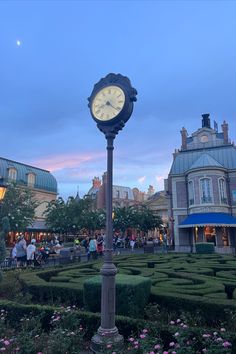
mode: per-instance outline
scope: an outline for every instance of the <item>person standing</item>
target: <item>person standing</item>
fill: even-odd
[[[134,250],[135,242],[136,240],[134,235],[132,235],[130,241],[130,245],[132,253]]]
[[[27,251],[26,253],[27,247],[26,242],[22,233],[18,238],[16,245],[16,251],[17,267],[25,266],[26,265],[27,257]]]
[[[91,255],[93,260],[97,259],[97,242],[95,238],[95,236],[93,236],[90,241],[89,244],[89,252]]]
[[[30,244],[27,247],[27,265],[33,267],[34,265],[35,255],[36,249],[36,245],[35,247],[36,240],[34,239],[32,239]]]

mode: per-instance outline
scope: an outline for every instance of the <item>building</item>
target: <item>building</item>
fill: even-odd
[[[154,194],[154,188],[150,185],[147,193],[139,191],[139,188],[132,188],[123,186],[113,185],[113,207],[126,207],[143,203],[152,195]],[[102,209],[106,209],[106,199],[107,177],[107,173],[105,172],[102,177],[101,181],[99,177],[95,177],[92,181],[92,187],[88,190],[87,196],[91,198],[93,210]]]
[[[177,251],[194,251],[195,242],[214,242],[216,251],[226,253],[231,253],[235,252],[236,242],[236,149],[234,145],[230,140],[228,134],[228,125],[225,120],[222,125],[222,131],[218,133],[218,126],[215,121],[212,129],[209,114],[204,114],[202,117],[202,127],[195,132],[189,137],[186,129],[182,128],[181,132],[182,142],[181,149],[175,151],[166,189],[169,196],[169,218]]]
[[[153,211],[153,213],[161,217],[161,218],[163,222],[163,227],[167,228],[169,224],[168,209],[168,196],[167,196],[165,191],[158,191],[147,199],[145,203],[149,209]]]
[[[45,224],[45,219],[43,214],[49,202],[57,198],[57,183],[55,178],[49,171],[7,159],[0,157],[0,176],[1,180],[7,183],[15,182],[18,187],[30,188],[34,193],[35,199],[40,203],[36,210],[34,225],[30,225],[27,229],[26,236],[33,237],[37,239],[41,239],[47,231]],[[14,241],[15,234],[11,236],[10,242]]]

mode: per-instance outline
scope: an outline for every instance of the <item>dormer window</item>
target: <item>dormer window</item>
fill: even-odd
[[[17,170],[14,168],[9,168],[8,173],[8,177],[10,181],[16,181],[17,177]]]
[[[29,187],[34,187],[35,183],[35,174],[33,173],[29,173],[28,176],[27,182]]]

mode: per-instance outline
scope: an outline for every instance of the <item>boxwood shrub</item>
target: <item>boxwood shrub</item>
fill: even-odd
[[[116,277],[116,313],[119,315],[124,315],[139,318],[143,316],[143,311],[149,300],[151,284],[151,279],[139,276],[133,276],[122,274],[118,274]],[[84,304],[86,309],[93,312],[100,312],[101,308],[101,283],[102,279],[101,275],[92,277],[84,282]]]

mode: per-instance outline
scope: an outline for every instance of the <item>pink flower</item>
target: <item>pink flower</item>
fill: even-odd
[[[147,336],[145,334],[141,334],[140,337],[142,339],[143,339]]]
[[[178,354],[174,351],[172,351],[172,354]]]
[[[154,353],[156,352],[152,351],[148,354],[156,354]]]
[[[179,319],[178,318],[176,322],[179,323],[182,321]]]
[[[221,332],[225,332],[227,330],[225,328],[221,328],[220,330]]]
[[[174,347],[175,346],[175,342],[170,342],[169,345],[170,347]]]
[[[223,344],[224,347],[226,348],[232,345],[231,344],[231,343],[227,341],[226,340]]]
[[[147,329],[142,329],[144,330],[141,332],[146,333],[149,331]]]
[[[174,325],[176,323],[174,321],[170,321],[170,325]]]
[[[207,349],[205,348],[201,350],[205,353],[207,352]]]
[[[135,349],[138,349],[139,348],[138,345],[135,345]]]
[[[107,344],[107,347],[108,349],[112,347],[112,344]]]
[[[168,351],[164,351],[163,354],[168,354]]]
[[[129,341],[132,342],[134,341],[134,338],[130,337],[132,338],[129,338]]]
[[[159,350],[161,347],[159,344],[157,344],[154,346],[154,350],[155,349]]]
[[[0,351],[6,351],[6,349],[7,348],[4,347],[0,348]]]
[[[4,343],[4,345],[8,346],[10,343],[8,340],[6,340],[2,343]]]
[[[176,337],[179,336],[179,332],[177,332],[173,335]]]
[[[204,338],[208,338],[212,336],[209,334],[203,334],[202,337]]]

